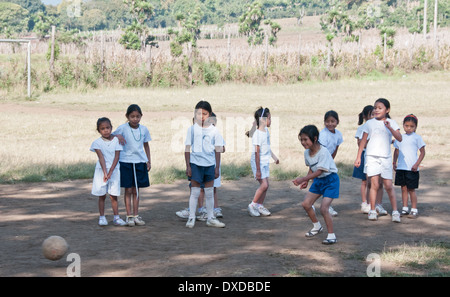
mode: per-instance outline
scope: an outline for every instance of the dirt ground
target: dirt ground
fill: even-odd
[[[0,276],[66,276],[67,267],[73,262],[65,257],[56,261],[47,260],[42,254],[41,244],[48,236],[57,235],[64,237],[70,246],[68,253],[77,253],[80,257],[81,276],[213,276],[230,277],[245,276],[365,276],[368,264],[365,260],[368,255],[407,244],[412,245],[425,241],[450,242],[450,230],[448,221],[450,188],[441,177],[448,178],[450,171],[448,162],[429,161],[425,160],[421,172],[421,183],[418,191],[420,218],[414,219],[402,218],[402,224],[393,223],[390,216],[380,217],[377,222],[370,221],[359,211],[359,179],[341,179],[341,197],[332,204],[339,214],[334,220],[338,243],[329,247],[320,243],[326,236],[326,232],[308,240],[304,235],[312,226],[300,204],[306,192],[300,190],[292,185],[290,181],[271,181],[265,205],[273,214],[269,217],[250,217],[246,210],[258,183],[250,178],[224,182],[218,193],[226,225],[223,229],[207,227],[204,222],[197,222],[194,229],[185,228],[185,222],[175,215],[175,211],[185,208],[188,202],[188,186],[186,181],[178,181],[172,184],[154,185],[141,191],[140,214],[147,224],[139,227],[116,227],[111,224],[105,227],[98,226],[97,198],[90,195],[91,180],[80,180],[57,183],[41,183],[0,185],[0,251]],[[381,263],[381,273],[400,272],[411,273],[411,268]],[[106,213],[108,220],[112,220],[110,201],[106,201]],[[384,206],[391,213],[391,207],[385,193]],[[119,201],[121,216],[125,214],[122,196]],[[398,205],[401,201],[400,190],[396,186]],[[324,226],[323,218],[319,215],[319,219]]]

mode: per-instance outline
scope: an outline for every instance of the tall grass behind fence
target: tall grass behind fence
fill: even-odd
[[[362,76],[378,72],[387,73],[450,69],[450,28],[439,28],[436,41],[431,33],[425,39],[422,34],[413,35],[405,30],[398,30],[393,48],[384,50],[378,30],[361,31],[361,42],[345,42],[340,37],[333,40],[330,60],[328,45],[320,31],[312,37],[311,32],[290,32],[280,36],[275,47],[262,45],[250,47],[244,37],[239,37],[235,27],[229,26],[226,31],[206,31],[193,55],[194,59],[192,74],[194,85],[213,84],[230,81],[231,82],[260,84],[273,83],[292,83],[300,81],[338,79],[343,77]],[[50,72],[46,55],[49,50],[49,41],[32,42],[32,79],[33,93],[50,91],[57,88],[83,89],[87,88],[110,87],[189,86],[187,52],[177,58],[170,56],[170,41],[158,30],[159,47],[139,51],[127,50],[118,42],[121,32],[97,32],[86,39],[84,45],[60,44],[60,54],[55,63],[54,73]],[[18,93],[26,83],[26,51],[20,45],[0,44],[0,94]]]

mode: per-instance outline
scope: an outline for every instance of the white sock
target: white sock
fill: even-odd
[[[191,194],[189,200],[189,218],[195,218],[195,213],[197,208],[198,198],[200,195],[200,187],[191,187]]]
[[[327,239],[336,239],[336,237],[334,233],[329,233],[327,237]]]
[[[212,187],[208,188],[206,188],[204,189],[205,193],[205,201],[207,213],[208,220],[212,218],[214,216],[213,212],[214,208],[214,188]]]
[[[316,222],[318,223],[313,223],[313,227],[314,225],[313,229],[315,230],[319,230],[321,227],[321,226],[320,222]]]

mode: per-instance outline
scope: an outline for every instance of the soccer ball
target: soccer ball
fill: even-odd
[[[51,236],[44,240],[42,247],[43,255],[48,259],[54,261],[61,259],[66,253],[69,247],[65,239],[59,236]]]

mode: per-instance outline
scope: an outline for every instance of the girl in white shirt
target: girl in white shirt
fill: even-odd
[[[123,226],[127,224],[120,218],[118,208],[118,203],[117,199],[120,194],[120,172],[119,157],[122,146],[119,144],[118,139],[111,135],[112,129],[111,121],[107,118],[104,117],[97,120],[97,130],[101,135],[101,137],[95,140],[90,147],[90,151],[95,152],[98,156],[93,179],[92,194],[99,197],[98,206],[100,215],[99,220],[99,225],[104,226],[108,225],[104,212],[106,196],[107,192],[110,196],[114,216],[113,225]]]
[[[143,219],[138,215],[139,211],[139,188],[149,187],[150,185],[148,173],[151,168],[151,160],[149,144],[151,137],[148,128],[139,123],[143,115],[140,107],[135,104],[131,104],[127,109],[126,115],[128,122],[119,126],[113,134],[119,138],[119,142],[124,145],[124,149],[120,154],[121,182],[121,187],[125,188],[125,192],[124,197],[127,215],[127,220],[128,226],[145,225]]]
[[[369,194],[369,199],[371,208],[368,215],[368,220],[377,220],[377,213],[375,208],[378,189],[380,184],[380,178],[382,179],[384,187],[389,197],[393,211],[392,214],[392,222],[400,222],[400,214],[397,209],[396,197],[392,182],[392,173],[393,169],[392,160],[391,147],[392,137],[402,142],[402,136],[400,132],[398,124],[389,117],[390,105],[388,99],[380,98],[375,101],[374,108],[374,118],[366,122],[364,127],[363,136],[360,142],[357,157],[355,161],[355,167],[361,166],[361,154],[366,147],[366,154],[365,167],[367,175],[370,180],[371,186]]]
[[[323,198],[320,209],[328,230],[328,236],[322,243],[327,245],[336,243],[337,241],[334,231],[333,226],[332,216],[330,212],[330,207],[333,200],[339,197],[340,180],[337,174],[338,170],[331,155],[327,149],[318,142],[319,132],[315,125],[309,125],[302,128],[298,136],[301,143],[305,150],[304,155],[305,159],[305,163],[309,168],[308,174],[304,177],[299,177],[293,180],[294,185],[300,186],[300,189],[305,189],[308,185],[309,180],[314,180],[302,204],[302,205],[313,223],[313,227],[310,231],[306,233],[305,237],[312,237],[322,232],[323,228],[317,218],[313,206],[315,201],[323,195]]]
[[[255,193],[253,200],[248,206],[248,211],[251,216],[268,216],[272,213],[268,210],[263,205],[269,186],[269,178],[270,174],[269,169],[269,163],[271,158],[273,158],[276,164],[279,164],[279,160],[275,154],[271,151],[270,144],[270,136],[268,128],[271,124],[271,118],[270,109],[261,107],[254,114],[256,129],[247,135],[252,138],[253,151],[251,155],[251,165],[254,177],[259,183],[259,186]]]
[[[393,161],[394,167],[396,171],[395,184],[401,186],[403,207],[401,215],[408,215],[408,218],[417,218],[418,214],[417,205],[417,196],[415,190],[419,185],[419,166],[424,158],[425,156],[425,144],[421,136],[415,133],[418,122],[417,116],[410,114],[405,117],[403,121],[403,127],[406,133],[402,135],[402,142],[395,141],[394,144],[395,149]],[[408,209],[408,193],[411,200],[411,213]],[[420,155],[417,157],[417,151],[420,151]]]
[[[207,215],[206,226],[224,228],[225,224],[219,221],[214,215],[214,180],[220,176],[220,155],[224,147],[223,139],[218,130],[209,120],[212,113],[211,105],[206,101],[199,101],[195,107],[194,116],[195,123],[188,128],[185,145],[185,151],[186,173],[191,182],[191,192],[189,200],[189,217],[185,227],[193,228],[196,220],[195,214],[201,190],[201,185],[204,184],[205,202]]]

